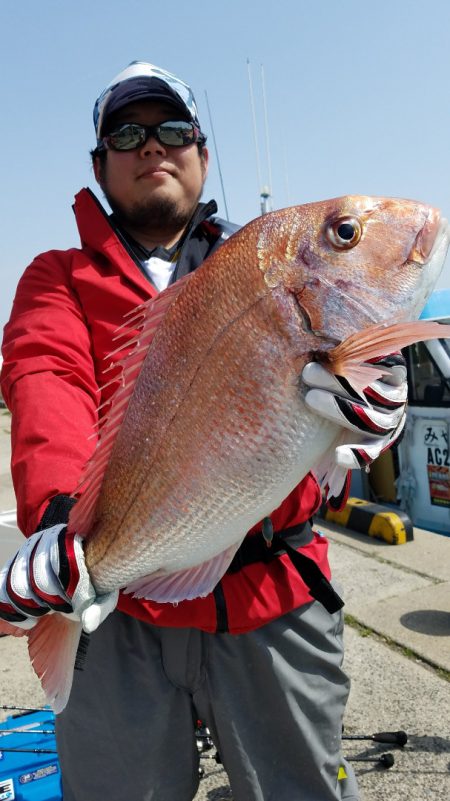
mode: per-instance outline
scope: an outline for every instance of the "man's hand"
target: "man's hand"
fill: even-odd
[[[302,374],[302,380],[311,388],[306,392],[305,401],[314,412],[334,422],[349,432],[348,443],[340,444],[335,451],[335,468],[330,475],[329,488],[332,498],[331,505],[341,507],[348,497],[349,483],[348,471],[370,465],[375,459],[398,439],[404,428],[406,417],[407,383],[406,362],[401,354],[394,354],[373,362],[377,367],[381,366],[386,372],[382,379],[378,379],[365,389],[364,397],[360,397],[346,380],[333,375],[316,362],[307,363]],[[351,431],[356,435],[353,439]]]
[[[97,597],[85,564],[82,540],[78,535],[68,534],[66,524],[58,524],[32,535],[0,572],[0,617],[16,626],[26,629],[33,627],[42,615],[52,611],[73,615],[81,621],[84,630],[89,633],[95,630],[117,604],[118,591]]]

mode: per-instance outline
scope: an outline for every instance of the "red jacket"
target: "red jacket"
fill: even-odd
[[[5,329],[3,348],[2,393],[12,413],[12,475],[17,498],[19,528],[27,535],[34,532],[53,498],[60,495],[70,495],[76,487],[82,468],[94,449],[95,441],[91,436],[101,401],[98,388],[103,382],[104,357],[113,350],[112,336],[125,314],[157,292],[135,263],[98,202],[89,190],[83,190],[76,196],[75,209],[82,247],[63,251],[52,251],[39,255],[26,270],[19,283],[10,320]],[[137,600],[122,594],[119,601],[119,609],[143,620],[166,626],[193,626],[208,631],[227,630],[236,633],[254,628],[312,599],[303,581],[285,553],[268,563],[257,561],[225,575],[216,591],[205,598],[173,605]],[[308,520],[320,505],[320,491],[314,478],[309,474],[271,516],[275,531],[283,530]],[[328,579],[327,542],[317,534],[300,551],[315,561]],[[260,536],[256,526],[251,536]]]

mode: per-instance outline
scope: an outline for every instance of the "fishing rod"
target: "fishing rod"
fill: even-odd
[[[31,734],[56,734],[55,729],[44,730],[36,729],[13,728],[9,729],[5,729],[1,728],[0,731],[0,742],[2,736],[6,734],[22,734],[26,735]],[[1,751],[1,745],[0,748]]]
[[[23,753],[46,754],[56,754],[58,753],[56,749],[37,749],[15,748],[6,748],[0,747],[0,753],[8,752],[9,753]]]
[[[407,743],[408,739],[406,732],[402,731],[391,731],[389,732],[379,732],[369,735],[342,735],[342,740],[368,740],[376,742],[395,744],[402,747]]]
[[[31,729],[20,727],[22,728],[12,728],[4,729],[0,728],[0,753],[19,753],[42,754],[58,754],[57,750],[50,748],[32,748],[10,747],[2,747],[1,738],[10,734],[16,734],[31,735],[35,734],[46,735],[55,735],[55,729]],[[28,707],[2,704],[0,710],[37,713],[52,713],[48,707]]]
[[[362,762],[375,763],[384,768],[387,769],[391,768],[394,765],[395,761],[393,754],[389,753],[385,753],[377,757],[346,757],[347,761],[358,762]]]
[[[0,705],[0,710],[13,711],[39,712],[47,712],[52,711],[47,707],[43,707],[39,708],[33,707],[27,707],[7,705]]]

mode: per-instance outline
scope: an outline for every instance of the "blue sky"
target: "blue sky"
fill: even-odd
[[[246,58],[250,59],[263,182],[268,183],[261,84],[261,63],[264,67],[271,160],[274,208],[346,194],[369,194],[408,197],[430,202],[450,217],[450,7],[448,0],[379,0],[375,3],[323,0],[226,0],[222,3],[138,0],[23,0],[0,3],[0,48],[3,139],[0,208],[2,224],[0,326],[6,323],[18,278],[34,255],[48,249],[78,245],[78,237],[71,207],[74,194],[83,186],[95,187],[88,150],[94,145],[92,110],[96,96],[117,72],[134,59],[147,60],[178,74],[194,88],[203,128],[211,132],[205,97],[207,91],[218,148],[230,218],[242,224],[259,214],[259,193]],[[204,198],[215,197],[225,215],[213,143],[210,136],[211,167]],[[438,286],[450,286],[449,262]]]

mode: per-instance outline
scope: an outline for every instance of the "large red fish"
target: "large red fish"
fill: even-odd
[[[353,196],[289,208],[258,218],[235,234],[199,269],[138,310],[128,325],[140,331],[134,350],[124,359],[122,383],[114,396],[97,449],[80,485],[80,498],[70,514],[69,528],[85,537],[85,560],[94,588],[100,595],[119,588],[162,602],[174,602],[208,594],[222,577],[248,529],[272,512],[309,471],[333,452],[342,430],[306,407],[301,376],[303,366],[314,358],[361,389],[381,374],[364,363],[367,359],[389,353],[412,342],[450,334],[439,324],[411,323],[417,319],[443,265],[449,241],[449,228],[436,210],[413,201]],[[55,614],[43,617],[29,635],[30,653],[51,701],[58,711],[67,701],[80,625]]]

